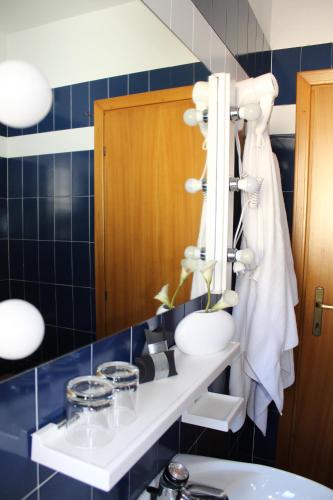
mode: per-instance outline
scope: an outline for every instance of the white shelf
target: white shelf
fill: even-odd
[[[224,350],[218,353],[204,356],[188,356],[175,349],[175,357],[178,376],[168,378],[140,385],[138,392],[138,418],[131,424],[118,430],[113,440],[104,447],[89,451],[78,448],[68,443],[65,438],[65,429],[54,424],[49,424],[32,435],[32,460],[38,463],[108,492],[139,459],[164,433],[200,396],[206,392],[208,387],[239,353],[239,343],[231,342]]]
[[[243,398],[207,392],[195,401],[195,402],[188,410],[183,413],[182,418],[183,422],[222,431],[227,432],[230,428],[230,424],[235,416],[236,416],[244,404],[244,400]]]

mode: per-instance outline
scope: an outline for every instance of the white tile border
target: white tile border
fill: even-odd
[[[90,150],[94,150],[94,127],[82,127],[84,128],[71,129],[59,131],[28,135],[4,138],[4,141],[0,141],[0,155],[8,158],[25,156],[40,155],[52,153],[72,152],[77,151]],[[4,148],[1,147],[4,142]]]
[[[286,105],[274,106],[269,126],[270,134],[295,134],[296,114],[296,103],[291,105]]]
[[[7,138],[0,136],[0,157],[6,157],[7,153]]]

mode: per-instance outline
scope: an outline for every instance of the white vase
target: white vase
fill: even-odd
[[[156,316],[162,314],[171,310],[171,309],[166,306],[167,305],[161,304],[156,311]]]
[[[201,310],[189,314],[179,322],[175,331],[175,342],[178,348],[183,352],[190,355],[202,355],[209,354],[221,351],[229,342],[233,336],[235,328],[234,321],[231,315],[225,311],[221,310],[219,311],[206,313],[205,311]]]

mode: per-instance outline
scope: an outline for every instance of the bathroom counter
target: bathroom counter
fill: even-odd
[[[32,460],[38,463],[108,492],[121,478],[164,433],[200,396],[206,392],[208,387],[239,353],[239,343],[231,342],[224,350],[218,353],[204,356],[187,356],[175,348],[175,356],[178,375],[173,377],[143,384],[138,387],[138,417],[131,425],[119,428],[113,439],[108,445],[91,451],[75,447],[67,442],[65,438],[65,426],[59,428],[56,424],[49,424],[32,435]]]

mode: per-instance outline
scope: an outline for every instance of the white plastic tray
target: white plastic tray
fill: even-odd
[[[244,399],[242,398],[226,395],[207,392],[196,400],[194,404],[189,409],[183,413],[182,418],[183,422],[209,428],[227,432],[230,428],[230,424],[235,416],[238,414],[244,403]]]
[[[113,440],[106,446],[90,451],[85,451],[70,444],[66,441],[64,427],[58,428],[57,424],[49,424],[32,435],[32,460],[45,466],[108,492],[121,478],[182,414],[187,408],[191,407],[198,398],[207,391],[208,387],[239,353],[239,343],[231,342],[224,350],[215,354],[203,356],[188,356],[175,349],[175,356],[178,375],[176,376],[140,385],[138,392],[138,417],[132,424],[119,429]]]

